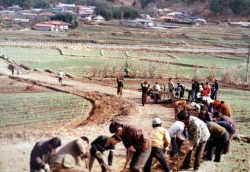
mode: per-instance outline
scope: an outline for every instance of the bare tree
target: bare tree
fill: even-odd
[[[207,77],[206,76],[206,80],[211,82],[212,81],[216,78],[216,64],[213,63],[209,68],[208,71],[209,69],[209,73]]]

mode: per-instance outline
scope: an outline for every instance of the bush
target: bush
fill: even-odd
[[[59,12],[61,13],[56,13],[56,15],[50,17],[50,20],[62,20],[62,21],[70,23],[71,25],[70,27],[74,29],[75,28],[78,26],[78,21],[76,17],[76,15],[66,12]]]

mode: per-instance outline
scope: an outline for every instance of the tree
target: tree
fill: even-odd
[[[74,29],[75,28],[78,26],[78,21],[76,17],[76,15],[66,12],[59,12],[61,13],[56,13],[56,15],[50,17],[50,20],[62,20],[62,21],[70,23],[71,25],[70,27]]]
[[[220,9],[219,5],[218,0],[212,0],[212,3],[211,1],[210,7],[211,11],[216,12],[216,13],[220,11]]]

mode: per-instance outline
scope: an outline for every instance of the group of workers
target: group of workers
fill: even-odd
[[[187,108],[189,101],[183,100],[186,103],[176,106],[180,109],[176,115],[176,122],[173,123],[168,130],[162,127],[162,122],[160,118],[152,118],[152,129],[149,134],[137,125],[127,124],[123,124],[118,121],[112,121],[108,129],[112,135],[110,137],[103,135],[98,136],[95,140],[90,143],[89,139],[84,136],[70,142],[61,148],[56,153],[56,149],[61,146],[61,140],[56,137],[46,141],[40,141],[36,143],[31,153],[30,160],[30,171],[40,171],[42,170],[56,172],[91,172],[95,158],[100,165],[100,171],[105,172],[112,171],[112,163],[116,144],[122,142],[126,149],[126,164],[130,162],[129,168],[131,172],[150,172],[153,158],[157,159],[160,163],[164,171],[169,172],[173,170],[170,165],[166,157],[166,151],[170,149],[170,157],[178,157],[180,154],[187,153],[181,149],[183,143],[192,145],[194,153],[195,160],[193,168],[195,171],[199,170],[200,163],[203,161],[211,161],[215,153],[214,162],[220,162],[222,154],[229,152],[230,142],[234,133],[236,132],[236,126],[231,118],[231,114],[229,115],[218,109],[210,113],[207,108],[208,103],[207,99],[203,100],[204,93],[201,93],[202,96],[196,96],[192,94],[192,103],[198,104],[195,99],[200,100],[204,103],[197,117]],[[142,91],[142,95],[147,93],[150,83],[146,81],[141,82]],[[103,151],[109,151],[107,164],[103,155]],[[169,87],[172,91],[176,90],[170,79]],[[147,95],[142,96],[142,105],[144,105]],[[123,87],[122,82],[117,78],[118,85]],[[153,89],[159,89],[156,82]],[[225,103],[221,102],[220,109]],[[206,149],[206,155],[204,159],[203,156]],[[217,97],[217,88],[215,97]],[[203,90],[207,90],[204,86]],[[202,91],[199,90],[196,94]],[[215,102],[209,102],[212,104]]]

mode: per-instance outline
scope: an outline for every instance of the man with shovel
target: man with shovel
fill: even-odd
[[[115,145],[121,141],[121,139],[118,135],[114,135],[110,137],[109,137],[102,135],[101,135],[92,142],[91,145],[90,153],[91,155],[89,165],[89,171],[91,172],[93,164],[95,159],[99,162],[101,166],[102,172],[112,171],[111,164],[112,166],[113,154],[113,153],[115,149]],[[106,164],[102,156],[102,153],[107,150],[109,150],[108,163],[109,164]]]
[[[149,158],[151,151],[151,145],[152,147],[151,139],[148,134],[148,133],[143,130],[139,127],[134,125],[128,124],[122,124],[116,121],[115,121],[110,124],[109,128],[110,132],[120,136],[122,141],[124,145],[127,149],[127,158],[125,166],[123,172],[126,168],[126,166],[129,160],[131,159],[130,166],[130,171],[133,172],[141,172],[145,165],[148,158]],[[132,153],[134,155],[131,157]]]

